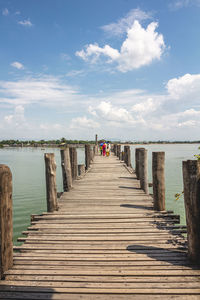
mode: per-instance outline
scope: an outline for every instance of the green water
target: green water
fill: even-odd
[[[59,149],[52,149],[48,148],[44,150],[35,148],[5,148],[0,150],[0,164],[5,164],[9,166],[13,175],[13,210],[14,242],[16,245],[17,238],[21,236],[21,232],[27,229],[30,224],[30,214],[38,214],[46,211],[45,171],[44,158],[44,153],[50,152],[55,154],[57,166],[57,191],[59,192],[63,190],[62,185],[62,175]],[[181,224],[185,224],[185,215],[183,198],[176,202],[175,199],[174,194],[182,191],[182,161],[188,159],[194,159],[194,154],[199,153],[198,144],[175,144],[171,145],[143,145],[148,151],[149,173],[149,182],[151,182],[151,163],[152,151],[165,151],[166,161],[166,170],[165,174],[166,180],[166,206],[167,210],[172,210],[181,216]],[[84,163],[84,149],[78,149],[78,164]],[[142,147],[141,146],[131,146],[132,164],[134,168],[135,147]]]
[[[44,153],[50,152],[51,153],[55,153],[55,157],[57,166],[56,174],[57,186],[57,191],[59,192],[63,191],[62,182],[62,174],[60,156],[60,149],[51,148],[47,148],[44,150],[36,148],[5,148],[0,150],[0,164],[7,164],[11,170],[13,178],[13,215],[14,243],[17,244],[17,239],[21,234],[22,231],[27,229],[30,224],[30,214],[39,214],[46,211],[46,196],[45,173]],[[80,164],[84,162],[84,149],[78,149],[78,163]]]
[[[131,159],[133,167],[135,167],[135,147],[145,147],[148,151],[148,166],[149,182],[152,182],[152,152],[157,151],[165,151],[165,172],[166,194],[166,210],[173,210],[175,213],[180,215],[180,223],[184,226],[186,222],[185,219],[185,215],[184,200],[182,196],[178,201],[175,201],[175,194],[183,191],[182,166],[182,161],[189,159],[195,159],[194,155],[200,152],[198,148],[199,144],[156,144],[152,145],[147,145],[131,146]],[[149,190],[152,192],[152,189]]]

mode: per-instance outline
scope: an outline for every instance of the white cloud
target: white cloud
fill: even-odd
[[[33,25],[29,19],[21,21],[18,22],[18,24],[19,24],[26,27],[32,27]]]
[[[97,122],[91,119],[89,119],[85,116],[83,117],[81,117],[73,118],[71,122],[70,127],[72,129],[85,129],[89,128],[90,129],[99,128],[100,126],[101,125]]]
[[[10,64],[12,65],[11,66],[16,68],[20,70],[20,69],[24,69],[23,63],[22,65],[20,62],[14,62]]]
[[[113,61],[119,58],[120,56],[120,54],[118,50],[114,49],[108,45],[106,45],[102,48],[97,45],[99,44],[91,44],[87,46],[86,45],[86,50],[83,50],[76,52],[76,55],[82,58],[83,60],[88,61],[90,56],[91,58],[92,56],[92,61],[93,63],[97,61],[101,54],[106,56],[108,57]]]
[[[150,98],[149,97],[146,101],[138,103],[132,106],[131,111],[135,113],[141,113],[143,114],[152,112],[158,109],[159,104],[160,106],[160,101],[157,101],[156,103],[155,99]]]
[[[128,90],[110,93],[106,95],[102,93],[98,95],[94,96],[85,95],[80,93],[79,89],[69,86],[58,77],[46,77],[28,78],[17,81],[0,81],[0,107],[1,126],[0,134],[3,137],[7,131],[7,136],[30,136],[38,138],[68,136],[71,138],[83,138],[84,135],[89,139],[94,130],[108,137],[123,137],[129,139],[170,139],[174,138],[179,139],[198,139],[199,135],[200,117],[200,107],[198,107],[200,100],[200,74],[186,74],[181,77],[170,79],[166,85],[166,91],[161,94],[153,94],[143,90]],[[3,108],[8,112],[3,114]]]
[[[12,115],[8,115],[4,117],[4,120],[7,125],[11,126],[12,125],[15,129],[16,125],[17,127],[21,127],[24,126],[25,123],[24,108],[22,105],[17,105],[19,106],[16,106]]]
[[[41,105],[58,107],[59,106],[67,106],[65,107],[73,106],[75,103],[80,105],[84,100],[87,104],[87,97],[83,95],[80,95],[79,91],[63,82],[58,78],[51,76],[53,77],[40,77],[36,78],[28,77],[22,80],[16,81],[0,81],[0,103],[6,103],[12,105],[20,105],[37,104]]]
[[[150,13],[146,13],[138,8],[137,9],[133,9],[129,11],[127,15],[123,18],[121,18],[118,22],[105,25],[101,27],[105,32],[110,34],[111,35],[117,36],[122,34],[128,31],[132,26],[135,20],[139,21],[140,22],[144,20],[151,19],[152,17]]]
[[[134,120],[130,113],[124,108],[114,106],[109,102],[102,101],[97,107],[96,109],[96,113],[100,115],[100,117],[108,121],[112,121],[119,122],[119,123],[123,121],[128,122],[134,122]]]
[[[178,124],[179,127],[186,127],[191,128],[189,127],[193,128],[196,127],[200,125],[200,121],[190,120],[183,122]]]
[[[171,9],[176,10],[181,8],[190,6],[191,5],[200,6],[200,0],[176,0],[172,2],[171,2],[169,6]]]
[[[148,25],[146,29],[142,27],[138,21],[134,21],[133,25],[131,27],[127,32],[127,37],[122,44],[120,51],[111,47],[108,45],[106,45],[102,48],[97,45],[99,44],[91,44],[86,46],[85,50],[77,51],[75,54],[87,62],[90,59],[92,63],[96,62],[102,55],[110,59],[106,63],[117,62],[117,69],[122,72],[126,72],[135,69],[139,68],[145,65],[149,65],[154,60],[159,60],[164,51],[165,47],[164,39],[162,34],[159,34],[155,31],[158,25],[157,23],[153,22]]]
[[[4,16],[8,16],[9,14],[9,10],[6,8],[5,7],[2,11],[2,15]]]
[[[200,74],[195,74],[193,75],[189,74],[185,74],[185,75],[178,78],[174,78],[168,81],[167,86],[166,85],[169,94],[172,98],[177,99],[182,99],[182,100],[186,98],[190,99],[194,97],[195,99],[197,96],[200,101]]]

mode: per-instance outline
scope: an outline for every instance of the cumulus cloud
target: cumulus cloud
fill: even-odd
[[[0,107],[6,109],[7,113],[3,114],[3,109],[0,109],[0,115],[2,122],[0,132],[2,136],[10,129],[8,137],[13,135],[12,131],[23,133],[23,127],[26,131],[26,135],[42,137],[55,137],[66,136],[67,133],[72,139],[75,135],[78,139],[84,134],[88,139],[94,130],[111,137],[122,137],[132,139],[171,139],[174,137],[177,139],[186,139],[198,139],[199,134],[200,116],[200,74],[186,74],[180,77],[170,79],[166,85],[166,90],[161,94],[154,94],[147,91],[134,89],[116,92],[112,92],[106,95],[101,93],[95,96],[81,94],[79,90],[72,87],[64,82],[58,77],[48,77],[28,78],[16,81],[0,81]],[[25,109],[28,113],[31,107],[31,118],[25,118]],[[38,118],[42,118],[43,122],[39,122]],[[40,111],[38,117],[36,109]],[[54,122],[50,122],[53,116]],[[37,135],[32,133],[37,131]],[[35,118],[33,122],[33,114]]]
[[[164,52],[165,46],[163,35],[156,32],[156,27],[157,29],[159,23],[153,22],[148,25],[146,29],[142,27],[139,21],[135,20],[132,26],[128,29],[126,38],[122,44],[120,51],[111,47],[112,46],[106,45],[103,47],[99,47],[98,44],[91,44],[85,47],[85,49],[76,52],[76,55],[86,61],[96,62],[102,56],[108,58],[107,63],[117,62],[117,69],[122,72],[126,72],[135,69],[139,68],[145,65],[149,65],[152,61],[156,60],[160,60],[161,56]]]
[[[140,21],[138,22],[152,18],[151,13],[149,13],[145,12],[138,8],[137,9],[133,9],[129,11],[127,15],[123,18],[121,18],[118,22],[105,25],[101,27],[105,32],[115,36],[121,35],[126,32],[131,28],[135,20]]]
[[[150,113],[157,110],[159,105],[160,105],[160,101],[154,101],[156,100],[152,98],[148,98],[148,99],[142,102],[136,104],[132,106],[131,111],[137,113],[141,113],[143,114]]]
[[[24,69],[23,63],[22,65],[20,62],[14,62],[10,64],[12,65],[11,66],[20,70]]]
[[[29,19],[21,21],[18,22],[18,24],[19,24],[26,27],[32,27],[33,25]]]
[[[100,124],[97,122],[91,119],[89,119],[85,116],[81,117],[73,118],[71,122],[70,127],[72,129],[87,129],[94,128],[92,129],[100,127]]]
[[[97,115],[98,113],[100,117],[109,121],[121,122],[123,121],[127,122],[127,121],[131,122],[135,121],[134,120],[130,113],[124,108],[120,107],[116,107],[114,106],[109,102],[102,101],[97,107],[96,109]]]
[[[172,98],[177,99],[184,99],[188,97],[188,99],[190,99],[194,97],[199,99],[200,91],[200,74],[186,74],[178,78],[174,78],[168,81],[167,86],[166,85],[169,94]]]

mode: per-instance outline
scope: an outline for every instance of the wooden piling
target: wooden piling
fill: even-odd
[[[57,197],[56,178],[56,166],[55,157],[54,153],[45,153],[45,157],[46,181],[46,189],[47,207],[47,212],[52,212],[56,210],[57,210]]]
[[[13,233],[12,210],[12,175],[10,170],[8,166],[0,164],[0,169],[0,277],[1,280],[4,276],[4,272],[5,272],[10,269],[13,265]]]
[[[140,172],[139,174],[140,168],[139,155],[140,149],[145,149],[143,148],[136,148],[135,151],[135,171],[137,179],[140,180]]]
[[[127,146],[126,160],[126,163],[128,167],[131,167],[131,157],[130,146]]]
[[[127,160],[127,146],[124,146],[124,161],[126,164]]]
[[[140,164],[139,168],[140,168],[139,172],[140,176],[140,185],[142,189],[143,189],[146,194],[149,194],[148,179],[148,165],[147,150],[143,148],[141,148],[139,152],[139,160]]]
[[[114,155],[117,155],[117,145],[115,144],[113,144],[113,149]]]
[[[122,152],[120,152],[119,156],[119,160],[122,161]]]
[[[96,146],[97,145],[93,146],[93,158],[94,160],[94,156],[95,156],[97,152],[96,151]]]
[[[71,168],[70,155],[69,148],[67,147],[64,149],[60,150],[61,158],[61,163],[63,179],[63,188],[64,192],[65,192],[69,191],[72,187],[72,173]]]
[[[78,167],[78,175],[81,176],[85,173],[85,165],[83,164],[79,164]]]
[[[153,189],[154,209],[158,211],[162,211],[165,210],[165,152],[152,152],[152,171]]]
[[[86,170],[88,170],[90,166],[91,158],[90,159],[91,154],[90,153],[90,146],[91,145],[87,144],[85,146],[85,166]]]
[[[72,180],[78,179],[77,178],[78,167],[77,158],[77,151],[75,147],[69,147],[70,154],[71,170],[72,176]]]
[[[129,168],[131,165],[131,157],[130,146],[124,146],[124,161]]]
[[[98,146],[98,135],[96,133],[95,138],[95,145]]]
[[[121,158],[122,161],[124,161],[124,151],[120,152],[122,153]]]
[[[118,144],[117,147],[117,151],[116,149],[117,153],[117,157],[120,158],[121,147],[122,146]]]
[[[200,262],[200,161],[194,160],[189,160],[187,161],[183,161],[183,172],[184,194],[184,198],[186,217],[187,229],[188,251],[188,256],[191,261],[198,263]]]
[[[90,165],[93,160],[94,158],[94,153],[93,146],[90,145]]]

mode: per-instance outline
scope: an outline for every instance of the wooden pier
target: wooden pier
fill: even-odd
[[[64,192],[58,202],[58,211],[32,216],[31,226],[24,233],[24,237],[19,240],[24,242],[21,246],[15,247],[13,267],[4,273],[5,279],[0,281],[0,299],[68,299],[72,300],[79,299],[89,300],[142,299],[200,299],[200,269],[197,265],[190,262],[187,257],[187,243],[184,237],[185,228],[179,225],[179,217],[171,212],[163,211],[159,212],[154,210],[152,198],[141,189],[135,173],[113,154],[109,157],[95,156],[93,163],[84,176],[74,181],[72,190]]]

